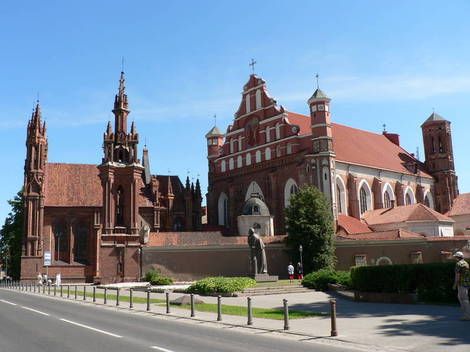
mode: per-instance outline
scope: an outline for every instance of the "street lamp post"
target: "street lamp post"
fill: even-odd
[[[299,247],[300,261],[302,269],[303,272],[303,258],[302,254],[303,252],[303,248],[301,244],[300,243]]]

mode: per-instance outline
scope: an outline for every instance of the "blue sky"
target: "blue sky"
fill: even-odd
[[[38,91],[44,117],[48,124],[49,162],[100,163],[102,136],[108,120],[112,119],[111,109],[118,82],[122,56],[124,56],[131,115],[141,136],[141,148],[146,138],[150,154],[152,173],[176,173],[182,178],[200,175],[203,188],[207,187],[207,166],[204,134],[212,127],[214,114],[218,115],[218,125],[224,130],[238,107],[241,89],[250,74],[249,59],[257,60],[256,72],[267,81],[269,91],[286,109],[307,114],[306,100],[314,90],[314,73],[320,73],[320,86],[332,99],[332,119],[336,122],[380,133],[385,122],[388,131],[399,133],[404,147],[413,153],[418,146],[423,157],[420,125],[434,110],[452,122],[455,159],[461,192],[470,192],[470,166],[468,162],[466,138],[469,130],[470,95],[470,26],[468,22],[470,2],[453,0],[450,5],[439,1],[188,1],[15,1],[5,0],[0,11],[0,138],[4,170],[0,175],[0,220],[10,211],[7,203],[22,186],[25,151],[26,124]]]

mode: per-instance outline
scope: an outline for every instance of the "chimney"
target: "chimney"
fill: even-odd
[[[384,130],[383,134],[386,138],[396,145],[399,146],[400,146],[400,138],[399,134],[393,133],[389,133],[385,131]]]

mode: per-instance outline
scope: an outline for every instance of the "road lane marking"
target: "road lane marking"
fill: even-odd
[[[0,299],[0,303],[1,302],[14,306],[18,305],[17,304],[12,302],[7,301],[2,299]]]
[[[35,309],[24,306],[21,306],[22,308],[27,310],[30,311],[46,316],[49,316],[49,314]]]
[[[74,325],[81,327],[97,332],[111,336],[118,338],[122,338],[122,336],[102,330],[95,328],[82,324],[65,319],[60,319],[61,321]]]
[[[151,346],[152,349],[154,349],[164,352],[175,352],[173,351],[162,347],[156,346]]]

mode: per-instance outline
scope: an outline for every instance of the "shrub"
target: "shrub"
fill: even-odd
[[[323,269],[307,274],[302,281],[302,285],[306,287],[316,289],[316,290],[327,291],[329,283],[334,284],[340,284],[348,287],[351,286],[351,282],[350,273],[347,271],[335,271],[331,269]]]
[[[235,292],[243,291],[245,288],[252,287],[256,285],[256,280],[246,277],[208,277],[203,279],[199,280],[191,285],[187,290],[190,293],[195,293],[203,295],[218,294],[231,294]]]
[[[152,269],[145,274],[145,281],[149,282],[153,285],[169,285],[173,283],[173,281],[171,278],[163,276],[160,271],[153,269]]]
[[[448,263],[412,264],[398,265],[376,266],[367,266],[352,268],[351,273],[352,287],[356,290],[364,292],[407,293],[417,293],[419,301],[439,303],[452,303],[456,302],[456,295],[452,288],[455,263]]]

